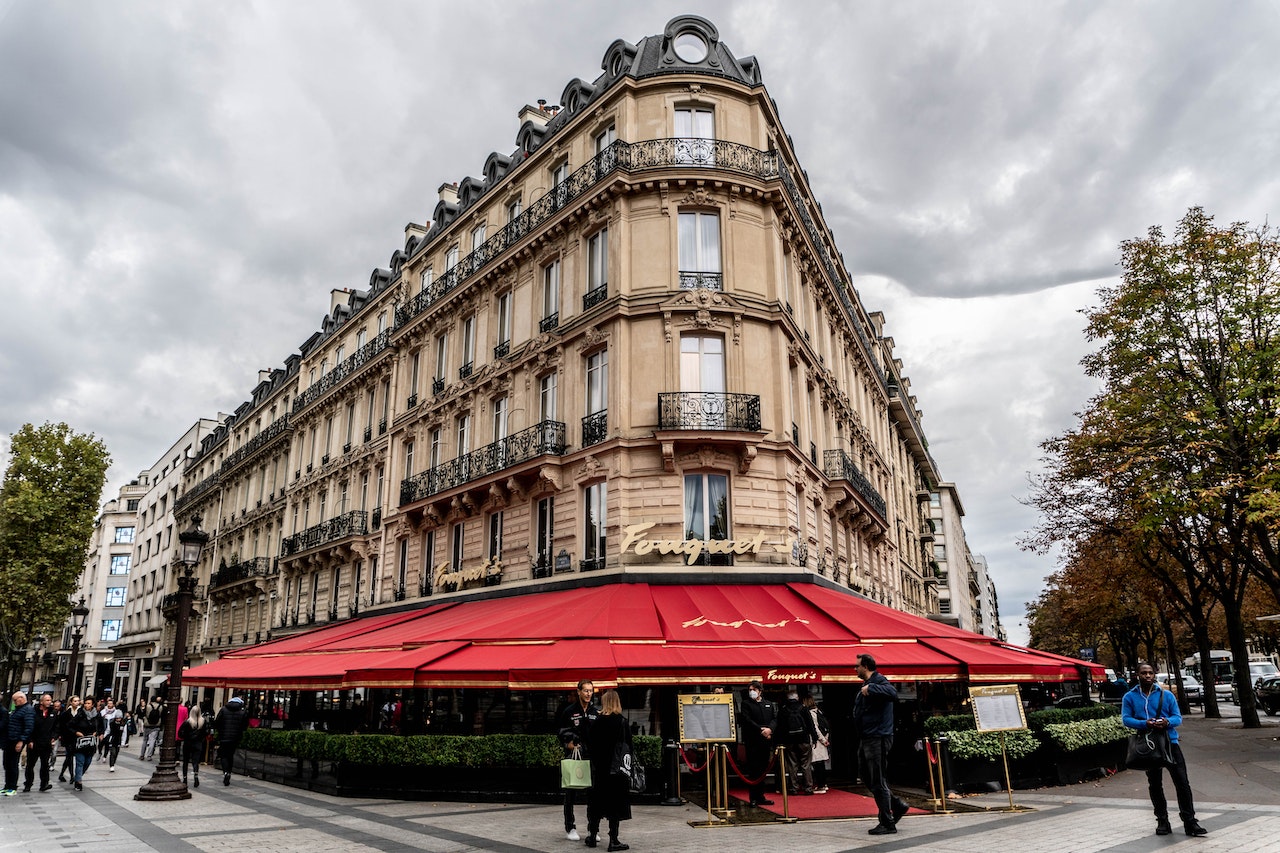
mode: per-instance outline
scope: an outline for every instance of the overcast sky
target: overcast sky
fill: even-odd
[[[430,2],[63,2],[0,0],[0,452],[23,422],[63,421],[104,438],[114,459],[107,496],[154,462],[197,417],[232,411],[250,395],[259,368],[275,367],[320,325],[332,287],[366,287],[371,269],[387,265],[408,221],[428,222],[439,184],[479,173],[489,152],[513,150],[519,106],[543,98],[556,103],[570,78],[593,80],[608,44],[659,33],[675,14],[709,17],[735,56],[755,55],[868,310],[882,310],[924,414],[923,424],[943,475],[961,490],[970,547],[988,558],[1011,639],[1025,642],[1024,603],[1036,597],[1055,562],[1019,551],[1017,541],[1037,520],[1021,503],[1043,439],[1068,427],[1093,388],[1077,364],[1086,350],[1080,312],[1117,270],[1118,244],[1201,204],[1222,221],[1275,219],[1280,173],[1280,12],[1270,3],[780,2]]]

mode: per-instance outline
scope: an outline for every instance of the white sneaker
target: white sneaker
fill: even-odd
[[[115,772],[115,768],[114,766],[110,766],[109,768],[109,772]]]
[[[567,839],[571,841],[580,841],[580,836],[576,829],[570,829],[567,833]]]

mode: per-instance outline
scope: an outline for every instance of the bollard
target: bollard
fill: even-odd
[[[679,806],[685,802],[680,795],[679,782],[680,744],[673,740],[669,740],[664,744],[663,757],[665,781],[664,786],[664,797],[660,804],[668,806]]]

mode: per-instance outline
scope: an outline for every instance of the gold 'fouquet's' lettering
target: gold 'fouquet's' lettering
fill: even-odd
[[[664,555],[682,555],[686,557],[686,563],[691,566],[697,561],[704,551],[709,554],[731,554],[742,555],[758,553],[765,544],[766,533],[762,531],[750,539],[736,540],[702,540],[698,539],[676,540],[647,540],[640,538],[655,526],[654,522],[626,525],[620,552],[624,553],[632,546],[636,555],[641,556],[654,552]]]

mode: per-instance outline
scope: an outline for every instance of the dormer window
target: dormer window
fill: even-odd
[[[689,31],[685,31],[676,36],[673,45],[674,53],[684,62],[693,64],[702,62],[707,57],[709,50],[707,43],[699,34]]]

